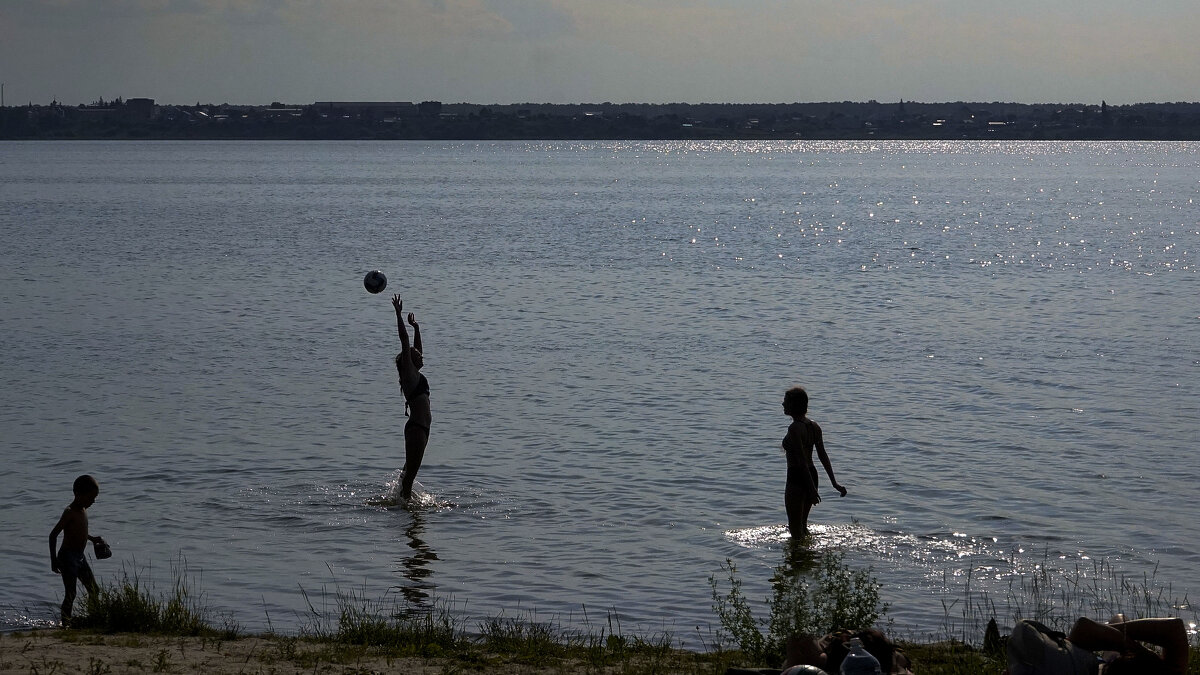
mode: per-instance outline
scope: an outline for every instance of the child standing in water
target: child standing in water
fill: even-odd
[[[423,365],[422,344],[420,329],[413,313],[408,313],[408,321],[414,330],[413,343],[411,347],[402,314],[402,300],[398,294],[391,299],[395,311],[402,350],[395,358],[400,387],[405,398],[406,413],[410,416],[404,427],[405,445],[405,462],[401,482],[401,499],[406,502],[411,499],[414,480],[421,465],[428,441],[431,421],[430,392],[428,381],[420,371]]]
[[[96,583],[92,571],[85,558],[85,551],[88,541],[103,544],[103,538],[90,536],[86,509],[95,502],[99,491],[97,481],[89,475],[82,475],[75,480],[73,486],[74,498],[50,533],[49,542],[52,571],[61,575],[65,590],[65,596],[61,608],[62,622],[65,627],[70,619],[76,595],[76,582],[82,582],[90,595],[96,591]],[[62,547],[55,551],[58,535],[63,532]]]
[[[832,485],[844,498],[848,491],[837,482],[830,461],[823,444],[821,429],[817,423],[807,418],[808,398],[807,392],[801,387],[794,387],[785,393],[783,409],[793,420],[782,443],[787,463],[787,475],[785,491],[785,506],[788,518],[788,527],[794,540],[810,535],[807,526],[809,513],[813,505],[820,502],[817,486],[818,473],[811,457],[814,447]]]

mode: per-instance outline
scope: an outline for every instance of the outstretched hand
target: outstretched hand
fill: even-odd
[[[407,319],[409,324],[415,328],[419,326],[415,318],[414,313],[409,312]]]
[[[402,312],[402,308],[403,302],[398,294],[392,296],[392,304],[396,312],[399,316]]]
[[[847,494],[846,488],[839,484],[835,483],[834,482],[833,486],[840,494],[841,497],[845,497]]]

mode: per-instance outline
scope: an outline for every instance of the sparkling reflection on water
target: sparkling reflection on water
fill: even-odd
[[[62,591],[46,564],[45,538],[76,474],[94,472],[103,487],[91,517],[118,557],[96,569],[111,578],[123,566],[169,587],[173,561],[184,560],[210,603],[251,629],[294,630],[309,622],[310,601],[345,593],[425,604],[448,599],[472,616],[526,610],[572,624],[613,611],[626,627],[704,635],[713,622],[707,580],[730,557],[746,575],[748,595],[766,597],[770,570],[782,560],[782,391],[804,383],[848,498],[829,498],[814,510],[818,547],[845,551],[850,564],[875,567],[898,628],[927,631],[985,592],[997,599],[1048,570],[1089,579],[1149,573],[1179,597],[1194,591],[1198,431],[1197,145],[1171,143],[628,143],[8,143],[0,154],[1,295],[0,450],[10,470],[0,477],[0,610],[8,627],[45,618]],[[402,407],[389,363],[397,348],[388,294],[366,295],[360,278],[379,268],[422,320],[434,406],[431,446],[421,476],[435,503],[415,510],[387,504],[401,460]]]

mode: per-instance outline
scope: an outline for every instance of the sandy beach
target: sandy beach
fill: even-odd
[[[441,664],[425,659],[390,660],[365,654],[344,663],[332,663],[329,659],[330,651],[324,646],[288,638],[256,637],[225,641],[206,638],[152,636],[131,634],[95,635],[56,631],[37,631],[28,633],[6,635],[0,638],[0,673],[164,673],[296,673],[391,672],[424,673],[442,672]]]
[[[75,631],[40,630],[0,635],[0,673],[118,675],[126,673],[175,673],[287,675],[297,673],[410,673],[416,675],[470,671],[507,674],[592,673],[625,672],[630,664],[604,667],[569,659],[542,664],[526,663],[486,654],[456,654],[447,658],[397,657],[364,647],[339,645],[293,637],[257,636],[226,640],[214,638],[158,636],[135,634],[102,635]],[[656,662],[658,672],[693,672],[697,667],[692,655],[679,651],[677,663]]]

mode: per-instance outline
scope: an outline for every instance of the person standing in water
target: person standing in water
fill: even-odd
[[[836,481],[830,460],[824,447],[821,428],[816,422],[807,418],[808,398],[807,392],[801,387],[794,387],[785,393],[783,409],[793,420],[782,443],[787,463],[787,475],[785,491],[785,506],[788,518],[788,527],[794,539],[808,536],[808,517],[812,506],[820,502],[817,486],[818,473],[812,458],[814,446],[832,485],[844,498],[848,491]]]
[[[93,573],[85,557],[86,543],[103,544],[103,538],[89,534],[87,509],[95,502],[99,492],[98,482],[91,475],[81,475],[73,483],[74,499],[65,510],[49,535],[49,548],[52,571],[61,575],[64,586],[64,598],[61,608],[62,626],[69,626],[76,597],[77,582],[82,584],[91,596],[99,590]],[[63,534],[62,546],[55,552],[59,533]]]
[[[422,344],[420,329],[413,313],[408,313],[408,322],[414,329],[413,343],[410,347],[408,335],[402,316],[402,301],[399,295],[393,295],[392,302],[395,311],[402,350],[395,358],[395,365],[398,371],[399,383],[405,398],[405,408],[408,419],[404,427],[405,445],[405,460],[401,484],[401,499],[406,502],[411,499],[413,484],[420,467],[428,440],[431,422],[430,391],[427,379],[420,371],[423,365]]]

